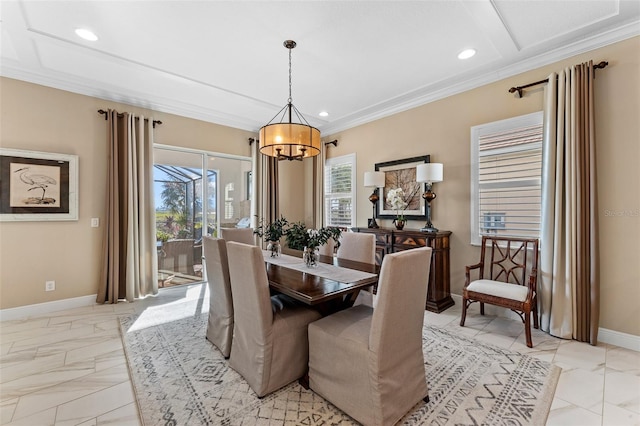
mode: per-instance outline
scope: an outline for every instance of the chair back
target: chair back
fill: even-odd
[[[337,258],[342,259],[374,264],[376,262],[375,257],[375,249],[376,243],[374,234],[350,232],[341,233],[340,244],[337,251]]]
[[[228,358],[230,353],[234,321],[234,316],[226,243],[223,239],[203,236],[203,248],[205,259],[207,281],[210,294],[209,301],[209,316],[206,334],[207,339],[217,346],[224,356]]]
[[[379,369],[384,372],[385,365],[391,368],[398,365],[393,360],[402,359],[406,356],[410,357],[417,350],[421,351],[422,343],[422,332],[431,260],[432,249],[428,246],[385,255],[381,268],[377,291],[377,305],[373,312],[369,342],[369,347],[371,351],[378,354]]]
[[[187,274],[194,275],[194,239],[175,239],[164,242],[159,257],[159,269]]]
[[[319,254],[332,257],[334,256],[335,243],[333,239],[329,239],[326,243],[320,246],[319,247]]]
[[[484,266],[480,272],[480,279],[487,279],[521,285],[529,285],[532,290],[536,291],[536,280],[538,264],[538,240],[517,238],[483,236],[482,242],[481,261]]]
[[[255,245],[255,241],[254,236],[253,229],[249,228],[220,228],[219,230],[221,239],[222,237],[226,242],[230,242],[230,241],[242,243],[244,244]]]

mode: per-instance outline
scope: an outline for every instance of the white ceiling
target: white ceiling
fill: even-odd
[[[575,1],[533,0],[347,1],[16,1],[0,0],[0,14],[2,35],[0,75],[102,98],[257,132],[288,102],[288,52],[282,41],[293,38],[299,45],[292,51],[293,102],[310,123],[326,134],[342,130],[640,34],[640,0]],[[95,42],[81,40],[73,31],[80,27],[93,30],[100,39]],[[463,62],[456,55],[468,46],[477,49],[477,55]],[[328,117],[317,116],[322,110],[330,112]]]

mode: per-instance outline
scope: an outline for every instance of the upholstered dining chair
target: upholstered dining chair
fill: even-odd
[[[319,247],[319,254],[331,257],[333,257],[335,253],[335,243],[333,239],[329,239],[326,243],[320,246]]]
[[[429,401],[422,347],[422,331],[432,248],[425,247],[386,255],[381,268],[378,289],[378,303],[375,310],[368,306],[360,305],[330,315],[309,325],[309,387],[363,425],[393,425],[420,400]]]
[[[373,264],[376,263],[375,253],[376,243],[374,234],[349,232],[343,232],[340,238],[340,244],[337,251],[337,258]],[[360,291],[354,303],[355,305],[364,304],[373,307],[375,306],[375,297],[373,293],[373,286]]]
[[[262,397],[305,375],[308,361],[308,324],[322,317],[316,310],[298,304],[291,299],[282,295],[271,298],[263,254],[259,247],[228,241],[227,246],[234,312],[234,330],[229,365],[243,376],[258,397]]]
[[[249,228],[219,228],[220,236],[223,239],[227,242],[233,241],[251,245],[256,245],[254,237],[253,229]]]
[[[232,298],[226,243],[224,239],[203,236],[203,248],[206,268],[206,275],[209,291],[209,309],[206,338],[219,349],[225,358],[230,357],[234,320]]]
[[[484,304],[487,303],[510,309],[517,313],[524,323],[527,347],[532,347],[531,330],[531,314],[533,313],[534,328],[539,329],[537,302],[538,239],[529,239],[483,236],[482,241],[480,262],[474,265],[466,266],[461,318],[460,325],[464,326],[468,306],[474,302],[479,302],[481,315],[484,315]],[[478,270],[478,279],[472,281],[470,273],[474,270]]]

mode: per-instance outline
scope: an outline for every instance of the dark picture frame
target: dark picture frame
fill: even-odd
[[[0,148],[0,221],[67,221],[78,220],[78,157],[73,155]]]
[[[392,219],[396,217],[396,213],[387,202],[387,194],[389,190],[400,187],[403,189],[408,206],[402,213],[407,220],[426,220],[426,203],[422,196],[425,189],[425,184],[416,182],[416,165],[430,162],[430,155],[423,155],[404,159],[385,162],[375,164],[375,170],[380,171],[385,173],[385,187],[380,189],[377,213],[376,217],[384,219]]]

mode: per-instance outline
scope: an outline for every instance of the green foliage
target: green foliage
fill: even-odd
[[[258,227],[254,229],[254,234],[257,234],[260,238],[264,237],[268,241],[277,241],[282,238],[286,231],[285,228],[288,224],[287,218],[281,217],[280,219],[276,219],[274,222],[267,224],[264,223],[264,218],[260,219]]]
[[[290,226],[286,231],[286,242],[288,247],[295,250],[303,250],[306,245],[307,239],[306,225],[301,222],[297,222],[290,225]]]
[[[161,230],[157,230],[156,233],[156,240],[158,241],[165,242],[172,238],[172,235],[168,233]]]
[[[298,222],[291,225],[285,232],[286,236],[287,246],[292,249],[302,250],[306,247],[318,247],[327,243],[329,239],[333,239],[339,246],[339,239],[342,231],[336,227],[321,228],[317,230],[313,229],[307,229],[304,223]]]

